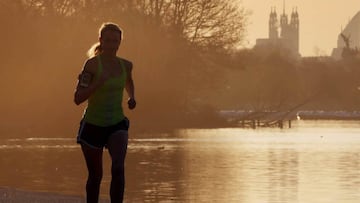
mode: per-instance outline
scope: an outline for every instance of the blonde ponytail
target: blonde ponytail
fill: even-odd
[[[89,50],[87,51],[87,55],[89,58],[99,55],[101,52],[102,51],[101,48],[100,42],[96,42],[98,43],[93,44]]]

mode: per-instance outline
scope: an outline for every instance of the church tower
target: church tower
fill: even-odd
[[[281,16],[280,25],[281,23],[281,35],[280,35],[282,42],[283,46],[290,50],[293,53],[299,53],[299,16],[297,10],[298,9],[293,9],[292,14],[291,12],[290,23],[288,20],[288,16],[285,12],[285,0],[284,0],[283,7],[283,13]]]
[[[297,8],[294,9],[291,15],[290,25],[291,35],[291,42],[289,42],[293,45],[291,45],[292,49],[298,53],[299,51],[299,16],[297,10]]]
[[[289,32],[287,31],[289,30],[288,27],[289,27],[288,24],[288,17],[286,13],[285,12],[285,0],[284,0],[283,9],[283,13],[280,17],[280,22],[281,32],[280,37],[284,39],[287,39],[288,37]]]
[[[278,23],[276,10],[277,9],[273,8],[271,10],[269,21],[269,39],[277,39],[279,38],[278,27]]]

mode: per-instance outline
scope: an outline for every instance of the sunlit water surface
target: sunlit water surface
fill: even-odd
[[[254,203],[287,203],[291,202],[316,203],[360,203],[360,121],[296,121],[291,129],[216,129],[185,129],[172,134],[150,134],[138,139],[130,138],[126,166],[126,202],[231,202]],[[0,188],[0,202],[61,202],[83,202],[85,180],[87,173],[79,146],[75,144],[75,134],[73,138],[60,138],[48,137],[42,138],[0,139]],[[110,178],[110,162],[107,153],[104,160],[104,175],[101,193],[103,200],[107,203]]]

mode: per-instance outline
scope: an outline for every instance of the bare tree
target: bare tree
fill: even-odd
[[[238,45],[242,40],[244,36],[246,23],[246,13],[238,1],[222,0],[137,0],[137,8],[143,11],[145,15],[153,19],[153,21],[159,25],[166,26],[170,32],[186,39],[193,44],[204,47],[217,48],[231,48]]]
[[[188,16],[184,20],[184,33],[192,43],[202,46],[213,48],[221,47],[222,48],[231,48],[240,43],[243,37],[245,25],[245,14],[243,9],[238,5],[230,1],[212,0],[202,0],[198,1],[192,1],[193,5],[190,5],[188,9]]]

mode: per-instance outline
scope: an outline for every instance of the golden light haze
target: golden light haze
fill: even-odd
[[[105,0],[91,1],[85,6],[78,5],[77,1],[54,0],[50,2],[63,2],[64,4],[43,4],[41,9],[29,1],[7,1],[6,7],[0,6],[0,21],[6,32],[1,32],[2,46],[0,91],[3,96],[0,102],[2,117],[0,124],[0,134],[11,136],[40,136],[45,135],[73,137],[77,132],[84,108],[76,106],[73,102],[73,92],[88,49],[98,40],[98,28],[103,22],[112,21],[119,24],[124,30],[124,38],[119,51],[119,55],[134,62],[134,75],[138,108],[125,114],[133,121],[131,128],[139,132],[172,130],[177,128],[200,127],[222,127],[231,125],[219,115],[218,110],[231,110],[260,111],[269,110],[284,111],[305,103],[301,110],[355,111],[360,110],[359,78],[360,72],[357,59],[334,63],[305,59],[300,64],[283,56],[281,50],[273,52],[267,48],[241,51],[229,53],[224,47],[237,47],[245,31],[253,44],[256,38],[266,38],[268,34],[268,20],[270,8],[276,6],[281,13],[282,0],[272,1],[244,1],[243,9],[253,9],[252,17],[231,8],[228,1],[214,0],[204,2],[215,6],[205,6],[206,16],[198,12],[201,1],[191,1],[189,5],[182,1],[192,12],[188,13],[189,18],[181,18],[183,14],[173,15],[177,8],[174,1],[166,1],[173,12],[159,12],[164,14],[160,20],[156,8],[150,3],[158,1],[111,1]],[[336,44],[337,34],[355,12],[345,12],[343,7],[338,6],[325,13],[322,7],[310,1],[306,4],[299,1],[287,1],[287,12],[291,13],[291,7],[298,6],[301,23],[301,51],[303,55],[312,55],[314,45],[329,52]],[[245,17],[252,22],[248,27],[244,27]],[[140,6],[141,2],[148,4],[149,11]],[[343,16],[341,19],[334,18],[335,11]],[[335,19],[322,22],[326,17]],[[243,0],[235,0],[230,3],[238,3]],[[213,14],[222,9],[219,16]],[[215,32],[207,32],[210,26]],[[202,30],[191,36],[195,30]],[[198,25],[198,21],[207,23]],[[313,101],[306,102],[316,96]],[[133,9],[127,9],[126,5]],[[22,34],[26,31],[26,37]]]
[[[360,4],[359,0],[285,0],[285,9],[287,14],[290,15],[293,8],[297,7],[300,20],[300,52],[302,56],[325,55],[330,55],[333,48],[337,46],[337,39],[342,27],[344,28],[352,17],[360,10]],[[283,0],[242,0],[243,6],[248,10],[252,12],[249,17],[249,21],[246,46],[251,47],[255,44],[257,38],[268,38],[268,21],[271,7],[275,7],[278,14],[283,13]]]

